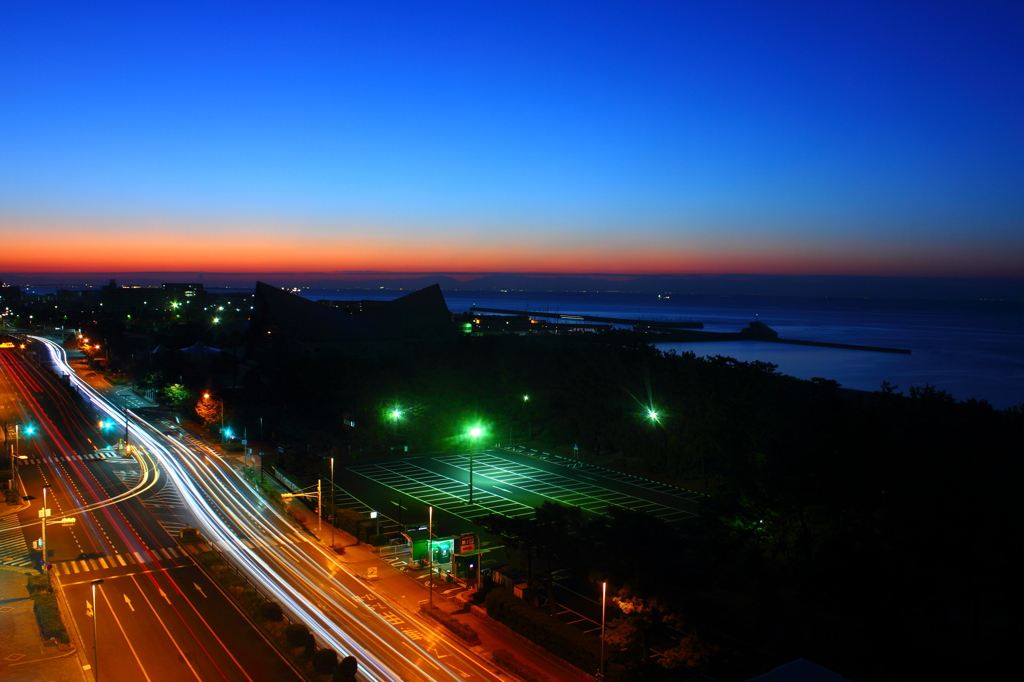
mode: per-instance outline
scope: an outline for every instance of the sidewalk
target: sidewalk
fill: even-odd
[[[0,682],[26,682],[40,680],[55,682],[86,682],[87,678],[75,649],[60,650],[56,644],[43,641],[36,620],[32,600],[29,596],[27,574],[36,573],[33,569],[0,566],[0,661]],[[0,516],[6,516],[30,505],[26,502],[22,506],[5,508],[0,512]]]

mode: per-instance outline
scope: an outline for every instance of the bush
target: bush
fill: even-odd
[[[353,656],[348,656],[342,660],[334,672],[332,678],[332,682],[355,682],[355,676],[357,672],[357,661]]]
[[[283,614],[281,606],[275,602],[270,601],[268,602],[264,602],[257,608],[257,616],[265,621],[276,622],[283,620]]]
[[[496,665],[518,677],[525,682],[545,682],[548,678],[544,675],[525,665],[518,661],[511,653],[504,649],[499,649],[492,652],[492,659]]]
[[[299,623],[295,623],[287,626],[284,630],[284,635],[288,643],[295,647],[299,647],[304,646],[310,633],[307,627],[303,624]]]
[[[479,635],[473,628],[456,619],[452,615],[437,607],[430,606],[425,604],[420,607],[421,612],[440,623],[443,626],[454,634],[467,642],[475,642],[479,640]]]
[[[513,596],[505,589],[496,588],[490,590],[485,601],[488,616],[510,628],[514,631],[581,670],[595,670],[599,664],[599,641],[595,638],[586,636],[581,631],[529,606]]]
[[[43,639],[55,639],[64,644],[68,644],[70,639],[61,619],[56,597],[51,593],[46,593],[34,595],[34,610]]]
[[[25,573],[28,579],[28,583],[27,587],[30,595],[34,597],[41,594],[47,594],[52,593],[52,586],[50,581],[50,577],[48,573]]]
[[[312,658],[312,664],[314,669],[319,673],[323,675],[331,675],[338,666],[338,654],[332,649],[322,649],[315,652]]]

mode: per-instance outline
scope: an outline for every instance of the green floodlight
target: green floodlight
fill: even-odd
[[[402,414],[401,410],[396,408],[391,411],[391,417],[396,421],[401,418]]]
[[[470,431],[469,434],[471,437],[476,438],[480,436],[483,432],[481,428],[477,427],[473,427]]]
[[[647,415],[651,421],[658,422],[660,421],[660,416],[658,412],[653,409],[649,409]]]

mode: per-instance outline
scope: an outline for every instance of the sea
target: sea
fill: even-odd
[[[878,391],[884,380],[899,387],[895,389],[906,394],[910,387],[934,386],[960,400],[981,399],[1000,409],[1024,404],[1024,301],[864,299],[745,296],[670,295],[599,292],[447,291],[443,292],[451,312],[471,311],[476,307],[574,315],[593,315],[652,321],[701,321],[706,332],[736,332],[756,319],[778,332],[780,338],[911,350],[909,355],[749,341],[722,341],[654,344],[663,351],[692,352],[699,356],[727,356],[743,361],[763,361],[777,365],[779,372],[804,379],[820,377],[838,381],[843,387],[866,391]],[[301,290],[302,296],[315,300],[392,300],[402,292],[365,290]]]
[[[1024,405],[1024,300],[955,300],[757,296],[665,295],[616,292],[576,292],[480,291],[447,289],[443,292],[451,312],[471,311],[476,307],[572,315],[593,315],[651,321],[700,321],[707,332],[736,332],[756,319],[772,328],[784,339],[909,349],[910,355],[746,341],[721,341],[654,344],[663,351],[692,352],[699,356],[727,356],[743,361],[772,362],[782,373],[804,379],[820,377],[837,381],[845,388],[876,392],[885,380],[906,394],[910,387],[934,386],[960,400],[981,399],[1000,409]],[[312,300],[392,300],[408,292],[394,290],[302,288],[295,293]],[[212,293],[252,293],[252,288],[211,289]],[[34,293],[51,293],[54,287],[39,287]]]

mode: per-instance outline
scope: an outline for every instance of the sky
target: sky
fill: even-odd
[[[251,272],[456,272],[857,275],[1024,278],[1024,7],[1021,3],[861,2],[383,2],[95,3],[10,0],[0,4],[0,273],[134,271]]]

